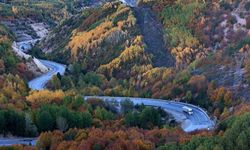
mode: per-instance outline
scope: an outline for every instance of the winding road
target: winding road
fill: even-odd
[[[92,98],[96,98],[105,100],[109,101],[114,100],[118,102],[127,99],[131,100],[134,104],[143,104],[147,106],[160,107],[170,114],[175,118],[177,122],[181,123],[181,128],[186,132],[191,132],[197,130],[201,130],[206,129],[204,130],[209,130],[213,129],[215,124],[210,118],[204,110],[199,107],[189,104],[179,102],[163,100],[162,99],[142,98],[122,97],[118,97],[98,96],[86,96],[84,97],[85,99]],[[188,113],[183,112],[182,106],[187,106],[193,110],[193,114],[191,115],[186,114]]]
[[[85,96],[85,100],[87,98],[99,98],[105,100],[112,101],[110,100],[115,100],[119,102],[126,99],[130,99],[134,104],[143,104],[148,106],[159,107],[160,107],[170,114],[175,118],[177,122],[181,123],[181,127],[185,132],[189,132],[197,130],[201,130],[203,129],[210,130],[214,128],[214,123],[207,114],[204,110],[196,106],[189,104],[172,101],[168,101],[159,99],[143,98],[121,97],[94,96]],[[59,72],[62,76],[65,72],[66,65],[65,67],[65,65],[50,61],[46,60],[42,60],[38,59],[42,64],[48,68],[50,70],[40,76],[28,82],[28,86],[33,90],[40,90],[44,89],[46,85],[51,78]],[[36,143],[36,138],[0,138],[0,146],[8,146],[16,144],[35,145]],[[136,7],[136,1],[134,0],[119,0],[126,4],[132,7]],[[186,114],[188,113],[183,112],[182,108],[183,106],[187,106],[193,109],[193,114],[191,115]],[[22,41],[22,45],[26,43],[30,43],[30,41]],[[19,46],[19,50],[21,49]]]
[[[35,63],[40,70],[43,70],[44,73],[40,76],[39,76],[28,82],[28,85],[30,89],[35,90],[40,90],[44,89],[46,85],[51,78],[58,73],[59,73],[62,75],[64,75],[66,67],[65,65],[54,62],[53,61],[45,60],[38,59],[32,56],[25,53],[24,51],[26,51],[21,47],[30,47],[35,44],[38,40],[36,39],[32,39],[34,40],[28,40],[20,42],[13,42],[13,43],[12,47],[14,52],[19,56],[26,59],[27,60],[31,58],[32,58]],[[28,50],[30,49],[25,49]]]
[[[30,89],[35,90],[40,90],[44,89],[44,88],[49,80],[55,75],[58,73],[60,73],[62,76],[65,72],[65,65],[64,65],[54,62],[46,60],[39,60],[40,62],[48,68],[49,68],[49,71],[34,79],[30,81],[29,81],[28,85]]]
[[[28,85],[30,89],[35,90],[40,90],[44,89],[46,85],[51,78],[58,73],[59,73],[62,75],[64,75],[66,67],[65,65],[61,64],[51,61],[38,59],[23,52],[23,50],[21,47],[21,46],[26,45],[30,45],[30,41],[34,42],[31,40],[27,41],[22,41],[22,44],[16,44],[16,42],[14,42],[12,47],[15,53],[21,57],[27,59],[31,58],[32,57],[34,61],[38,68],[42,69],[44,73],[40,76],[28,82]]]
[[[190,132],[198,130],[211,130],[213,129],[215,124],[214,123],[207,114],[204,110],[196,106],[189,104],[172,101],[163,100],[159,99],[143,98],[121,97],[96,96],[86,96],[84,97],[85,99],[92,98],[97,98],[102,99],[106,101],[110,101],[114,100],[118,102],[120,102],[123,100],[127,99],[131,100],[134,104],[143,104],[147,106],[160,107],[170,114],[175,118],[177,122],[181,123],[181,128],[186,132]],[[37,140],[36,138],[0,138],[0,146],[8,146],[16,144],[35,145]],[[188,114],[183,112],[182,109],[183,106],[187,106],[193,109],[193,113],[192,115],[188,115]]]
[[[54,62],[51,61],[38,59],[34,58],[35,61],[39,61],[35,64],[41,64],[47,67],[49,70],[40,76],[35,78],[27,83],[30,89],[35,90],[40,90],[44,89],[46,85],[51,78],[58,73],[60,73],[62,76],[65,72],[66,65],[65,67],[65,65]],[[17,138],[0,138],[0,147],[3,146],[9,146],[13,145],[20,144],[35,146],[37,141],[37,138],[25,138],[19,137]],[[28,57],[32,57],[22,52],[21,45],[29,44],[31,42],[29,41],[22,41],[22,44],[19,44],[19,46],[14,42],[13,46],[12,46],[14,51],[17,53],[18,52],[24,56]]]

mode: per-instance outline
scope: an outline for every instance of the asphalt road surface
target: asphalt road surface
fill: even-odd
[[[44,89],[44,88],[47,83],[52,77],[58,73],[60,73],[62,76],[65,72],[65,67],[66,69],[65,65],[64,65],[54,62],[46,60],[40,60],[40,62],[46,66],[48,69],[49,67],[49,71],[44,74],[43,74],[40,76],[28,82],[28,86],[33,90],[40,90]]]
[[[29,145],[34,146],[36,144],[36,140],[38,139],[35,138],[0,138],[0,147],[3,146],[9,146],[19,144]]]
[[[196,106],[189,104],[172,101],[163,100],[159,99],[143,98],[120,97],[116,97],[96,96],[85,96],[85,98],[98,98],[109,101],[114,100],[118,102],[123,101],[121,100],[129,99],[135,104],[141,104],[143,103],[144,105],[156,107],[160,107],[173,116],[176,120],[176,121],[181,123],[181,127],[185,132],[189,132],[197,130],[212,130],[214,127],[214,123],[207,114],[204,110]],[[184,112],[183,112],[182,106],[187,106],[191,108],[193,110],[193,114],[191,115],[188,114]]]
[[[210,118],[205,111],[198,107],[193,105],[182,103],[157,99],[143,98],[116,97],[93,96],[90,97],[92,97],[99,98],[107,100],[115,100],[119,102],[125,99],[130,99],[135,104],[143,104],[149,106],[160,107],[166,111],[167,112],[173,115],[177,122],[180,122],[182,128],[185,132],[189,132],[197,130],[205,129],[209,129],[210,130],[214,128],[214,123]],[[46,60],[40,60],[42,64],[43,64],[50,69],[49,71],[38,77],[32,80],[28,83],[29,87],[33,90],[41,90],[45,88],[45,86],[52,77],[58,73],[62,75],[65,73],[65,65],[64,65],[54,62]],[[34,138],[0,138],[0,146],[8,146],[16,144],[35,145],[36,143],[36,139]],[[126,4],[132,7],[136,7],[136,2],[133,0],[119,0]],[[187,106],[193,109],[193,114],[191,115],[186,114],[188,113],[183,112],[182,108],[183,106]]]

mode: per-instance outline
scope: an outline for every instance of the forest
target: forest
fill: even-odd
[[[133,150],[149,150],[153,149],[162,150],[222,150],[249,149],[250,127],[249,83],[250,79],[250,27],[250,3],[243,0],[232,1],[228,0],[216,1],[190,0],[137,0],[137,7],[131,7],[119,1],[63,0],[0,0],[0,137],[36,137],[37,141],[35,146],[27,145],[16,145],[4,147],[0,147],[0,150],[20,150],[24,149],[55,150],[77,149],[92,150],[120,149]],[[66,65],[66,71],[64,75],[56,73],[47,84],[45,90],[31,90],[28,85],[30,80],[38,76],[27,65],[30,61],[17,56],[13,49],[13,42],[19,38],[5,23],[20,20],[30,20],[47,24],[50,31],[47,36],[37,43],[28,53],[38,58],[58,62]],[[161,108],[134,104],[129,98],[120,102],[103,100],[96,98],[83,98],[90,95],[97,96],[113,96],[151,98],[173,100],[198,106],[206,111],[216,124],[213,130],[200,130],[187,133],[182,130],[180,123],[176,121],[170,113]],[[170,56],[175,62],[169,66],[157,64],[156,58],[161,58],[161,49],[155,52],[150,49],[158,46],[163,43],[165,56]],[[162,43],[154,42],[148,42],[149,37],[145,32],[147,27],[153,29],[157,28],[157,36],[162,36]],[[150,20],[157,25],[151,27]],[[150,25],[145,27],[143,21]]]

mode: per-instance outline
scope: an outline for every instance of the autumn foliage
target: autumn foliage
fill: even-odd
[[[26,96],[27,101],[31,103],[31,104],[35,106],[39,106],[43,104],[58,103],[60,103],[63,99],[65,96],[64,92],[63,92],[59,90],[54,92],[52,91],[47,90],[44,90],[40,91],[31,91],[27,97]]]
[[[39,138],[37,146],[40,150],[42,148],[59,149],[78,149],[91,150],[96,148],[103,149],[118,149],[139,150],[143,149],[146,150],[150,150],[155,149],[158,144],[177,142],[177,141],[181,143],[185,142],[191,138],[191,136],[184,133],[178,129],[171,130],[165,129],[155,129],[147,131],[136,128],[122,129],[115,129],[117,128],[111,129],[107,128],[105,129],[91,128],[86,130],[76,129],[71,129],[65,133],[62,133],[58,131],[42,133]]]
[[[86,66],[87,69],[91,70],[95,69],[101,65],[109,62],[120,54],[125,47],[126,47],[128,43],[127,39],[131,38],[131,40],[136,32],[135,27],[136,29],[136,20],[132,13],[131,9],[117,2],[118,3],[108,3],[103,6],[98,10],[90,12],[90,15],[85,18],[79,27],[73,30],[70,40],[64,49],[70,50],[71,56],[70,61],[79,61]]]

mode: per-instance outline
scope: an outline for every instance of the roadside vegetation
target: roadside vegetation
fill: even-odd
[[[28,0],[9,0],[7,1],[3,1],[3,3],[0,3],[0,14],[1,14],[0,18],[3,19],[10,19],[27,18],[32,19],[38,21],[42,21],[47,23],[51,25],[55,25],[55,23],[59,22],[64,19],[68,18],[73,14],[75,14],[79,12],[84,6],[88,6],[91,2],[88,0],[80,0],[74,1],[68,0],[64,1],[58,0],[50,0],[48,1],[44,0],[38,1]]]
[[[171,30],[165,30],[166,38],[174,40],[171,36],[178,37],[183,37],[183,35],[188,35],[188,37],[176,40],[175,44],[170,44],[170,48],[175,49],[179,56],[175,55],[177,64],[176,68],[168,68],[162,67],[154,68],[152,60],[153,56],[144,50],[146,45],[140,31],[140,27],[135,23],[137,21],[132,9],[117,2],[105,4],[98,9],[88,9],[83,11],[81,15],[77,16],[65,21],[51,33],[53,34],[39,44],[37,50],[42,49],[49,52],[46,57],[60,62],[69,64],[65,76],[55,75],[48,85],[49,89],[56,90],[61,89],[65,91],[73,89],[85,95],[127,96],[138,97],[148,97],[170,99],[175,99],[201,106],[219,118],[226,113],[229,108],[239,102],[239,98],[233,96],[233,92],[218,84],[210,78],[209,74],[193,73],[199,68],[203,68],[209,59],[214,59],[215,56],[207,57],[208,53],[204,52],[201,46],[203,41],[199,41],[199,34],[193,31],[198,31],[196,26],[191,26],[200,21],[205,9],[203,2],[190,1],[186,3],[179,1],[175,3],[171,2],[161,4],[166,7],[156,9],[156,6],[152,6],[159,16],[159,19],[167,29],[175,29],[182,32],[179,28],[183,28],[185,33],[178,33]],[[183,48],[183,53],[178,49]],[[185,17],[185,13],[190,15]],[[159,5],[162,3],[153,3]],[[178,56],[188,57],[182,58]]]
[[[93,8],[81,9],[87,5],[91,5],[90,1],[53,0],[47,1],[24,1],[12,0],[0,5],[0,19],[10,21],[16,19],[34,19],[39,22],[44,22],[54,27],[50,34],[33,48],[30,53],[42,58],[56,61],[68,65],[65,76],[57,74],[49,81],[47,90],[37,91],[31,91],[27,86],[27,81],[34,76],[27,68],[23,60],[16,57],[11,48],[16,35],[10,31],[4,25],[0,25],[0,134],[4,136],[14,136],[39,137],[36,147],[20,146],[7,147],[2,149],[75,149],[114,149],[149,150],[154,149],[165,150],[178,150],[197,149],[218,150],[248,149],[250,134],[249,129],[250,105],[244,102],[249,99],[250,63],[250,43],[246,17],[246,25],[238,24],[236,8],[243,4],[242,9],[248,10],[249,3],[224,1],[211,3],[197,0],[142,0],[138,2],[139,6],[152,10],[163,27],[166,51],[170,51],[175,59],[176,66],[170,67],[154,67],[154,56],[146,51],[147,46],[133,9],[118,2],[112,2]],[[129,100],[119,103],[113,101],[109,102],[96,99],[83,99],[83,95],[98,95],[171,99],[196,105],[205,109],[217,123],[215,131],[196,131],[192,133],[184,133],[170,115],[161,109],[135,105]],[[239,14],[243,20],[247,12],[243,11]]]

